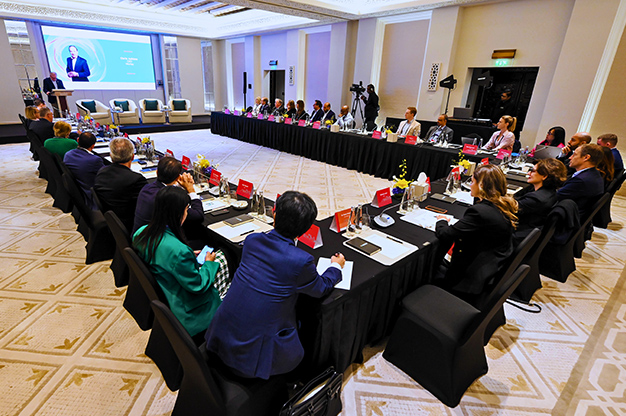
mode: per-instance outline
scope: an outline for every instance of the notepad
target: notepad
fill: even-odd
[[[420,209],[409,214],[401,217],[401,219],[408,222],[426,229],[433,231],[435,231],[435,226],[438,220],[437,217],[441,216],[446,217],[450,219],[449,224],[451,225],[455,224],[458,220],[452,216],[444,214],[440,214],[424,209]]]
[[[342,280],[335,285],[336,289],[350,290],[351,286],[352,275],[353,267],[353,261],[346,261],[344,266],[342,270]],[[330,266],[331,262],[331,258],[319,257],[317,265],[317,271],[320,275],[324,273]]]
[[[214,211],[215,210],[228,207],[228,205],[224,202],[218,199],[213,199],[209,200],[202,200],[203,211],[206,212]]]
[[[380,253],[389,258],[395,258],[400,257],[406,254],[410,249],[399,240],[395,239],[395,241],[387,237],[382,236],[377,234],[373,234],[363,238],[365,240],[382,248]]]
[[[261,228],[253,222],[248,222],[241,225],[232,227],[230,226],[225,226],[215,229],[214,231],[226,238],[231,240],[244,234],[248,234],[253,232]]]

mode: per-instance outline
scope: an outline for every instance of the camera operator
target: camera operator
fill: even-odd
[[[368,95],[367,99],[361,94],[361,98],[365,103],[365,107],[364,112],[365,118],[364,123],[368,131],[373,131],[376,127],[375,121],[378,116],[379,106],[379,99],[372,84],[367,85],[367,91]]]

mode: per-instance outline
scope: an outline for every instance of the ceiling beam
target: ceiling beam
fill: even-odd
[[[180,4],[167,9],[165,10],[170,11],[175,11],[205,2],[207,0],[190,0]]]
[[[355,20],[360,19],[358,15],[348,13],[310,5],[305,8],[302,4],[288,0],[282,0],[278,1],[274,0],[223,0],[224,3],[260,10],[283,14],[293,16],[302,17],[325,22],[333,21],[335,22],[349,20]]]
[[[217,9],[229,6],[229,5],[223,3],[217,2],[212,2],[196,7],[192,8],[194,9],[185,10],[185,12],[194,13],[200,13]]]
[[[177,2],[178,0],[164,0],[157,4],[151,6],[151,9],[163,8],[164,7]]]

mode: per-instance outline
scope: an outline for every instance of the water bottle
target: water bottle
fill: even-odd
[[[263,191],[262,190],[258,192],[257,199],[257,212],[259,217],[261,218],[265,217],[265,204]]]
[[[483,147],[483,140],[484,139],[480,138],[478,148],[479,146],[479,149]]]

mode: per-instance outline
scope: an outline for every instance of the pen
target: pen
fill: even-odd
[[[385,237],[397,243],[402,244],[403,244],[403,242],[394,238],[390,237],[391,236],[387,236]]]
[[[240,237],[248,234],[253,232],[253,230],[248,230],[250,231],[247,231],[239,235]]]

